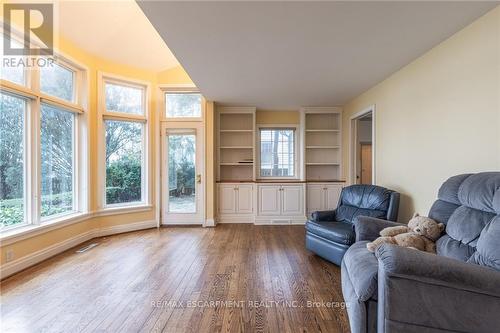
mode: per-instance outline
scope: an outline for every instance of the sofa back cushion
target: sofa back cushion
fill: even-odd
[[[372,185],[351,185],[343,189],[341,195],[339,205],[336,212],[336,221],[352,222],[356,216],[367,216],[386,219],[388,210],[390,205],[390,200],[391,196],[394,192],[383,187]]]
[[[500,216],[500,172],[487,172],[483,173],[458,175],[447,180],[441,187],[438,194],[438,199],[431,208],[429,216],[439,222],[446,224],[446,234],[438,240],[436,246],[437,254],[494,268],[500,270]]]

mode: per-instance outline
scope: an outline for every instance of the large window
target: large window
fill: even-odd
[[[142,152],[143,148],[142,139],[143,135],[142,130],[143,125],[140,123],[123,121],[105,120],[106,144],[106,204],[118,204],[136,202],[142,202],[142,167],[143,163]]]
[[[146,195],[146,172],[145,168],[146,144],[147,113],[146,108],[146,86],[105,77],[102,78],[103,84],[102,117],[105,143],[104,148],[104,188],[103,203],[105,207],[122,206],[132,206],[145,204],[147,200]]]
[[[59,108],[42,104],[40,121],[41,133],[40,137],[41,145],[41,216],[45,217],[74,210],[73,205],[73,193],[74,160],[73,156],[74,150],[74,114]]]
[[[21,224],[25,222],[25,193],[24,189],[25,181],[25,174],[24,170],[25,162],[25,145],[24,141],[25,127],[25,118],[26,100],[12,95],[1,93],[0,98],[0,219],[4,226],[11,226]]]
[[[16,67],[7,66],[2,62],[0,70],[1,75],[1,79],[5,80],[21,85],[26,85],[26,72],[23,66],[14,66]],[[21,48],[21,43],[13,39],[9,39],[12,48]],[[2,48],[4,44],[5,36],[1,34],[2,40],[0,41]],[[18,56],[13,57],[17,60],[21,57]]]
[[[73,64],[58,58],[53,61],[34,62],[45,66],[31,67],[27,72],[21,63],[11,68],[2,62],[0,104],[0,227],[5,230],[28,224],[38,224],[52,221],[56,218],[63,219],[69,214],[83,212],[87,209],[85,197],[82,193],[83,189],[78,186],[85,179],[86,171],[77,133],[84,137],[84,133],[77,131],[83,128],[84,116],[81,87],[83,87],[84,71]]]
[[[70,69],[56,63],[51,66],[40,67],[40,89],[43,93],[62,99],[66,101],[73,102],[75,98],[74,94],[75,84],[75,79],[73,70]]]
[[[201,94],[197,93],[171,93],[169,92],[165,94],[166,114],[167,118],[200,118],[202,115],[202,99]]]
[[[262,128],[259,133],[260,135],[260,177],[295,177],[295,129],[275,128],[266,129]]]
[[[107,82],[105,86],[106,102],[106,112],[117,112],[133,114],[144,114],[143,99],[143,90],[139,88],[121,85],[113,83]]]

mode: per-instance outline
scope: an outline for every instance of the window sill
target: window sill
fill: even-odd
[[[74,224],[96,216],[103,216],[130,213],[143,212],[152,210],[153,206],[151,205],[135,205],[133,206],[123,206],[107,208],[96,212],[83,213],[79,212],[64,215],[51,220],[37,225],[30,225],[20,226],[0,233],[0,240],[1,246],[4,246],[18,242],[47,232]]]
[[[153,207],[153,205],[147,204],[138,204],[140,205],[135,205],[129,206],[125,205],[119,206],[106,207],[99,210],[94,213],[94,216],[103,216],[119,214],[130,213],[136,213],[150,211]]]
[[[2,246],[8,245],[43,233],[70,225],[90,218],[93,215],[88,213],[82,213],[78,212],[76,213],[70,214],[59,217],[59,218],[36,225],[28,225],[20,227],[5,231],[0,234],[0,239]]]

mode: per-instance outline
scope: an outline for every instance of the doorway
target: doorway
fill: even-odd
[[[202,225],[204,221],[204,164],[203,127],[201,123],[192,124],[184,123],[176,123],[172,124],[162,124],[162,201],[161,225],[176,225],[189,224]]]
[[[350,184],[366,184],[368,185],[375,184],[375,153],[374,149],[375,133],[375,124],[374,120],[375,112],[375,107],[373,106],[356,114],[350,118],[350,149],[351,153],[350,174]]]

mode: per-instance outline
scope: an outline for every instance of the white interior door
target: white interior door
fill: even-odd
[[[203,224],[205,216],[204,197],[204,141],[203,128],[202,124],[170,123],[162,124],[162,214],[161,223],[165,225],[194,224]]]

